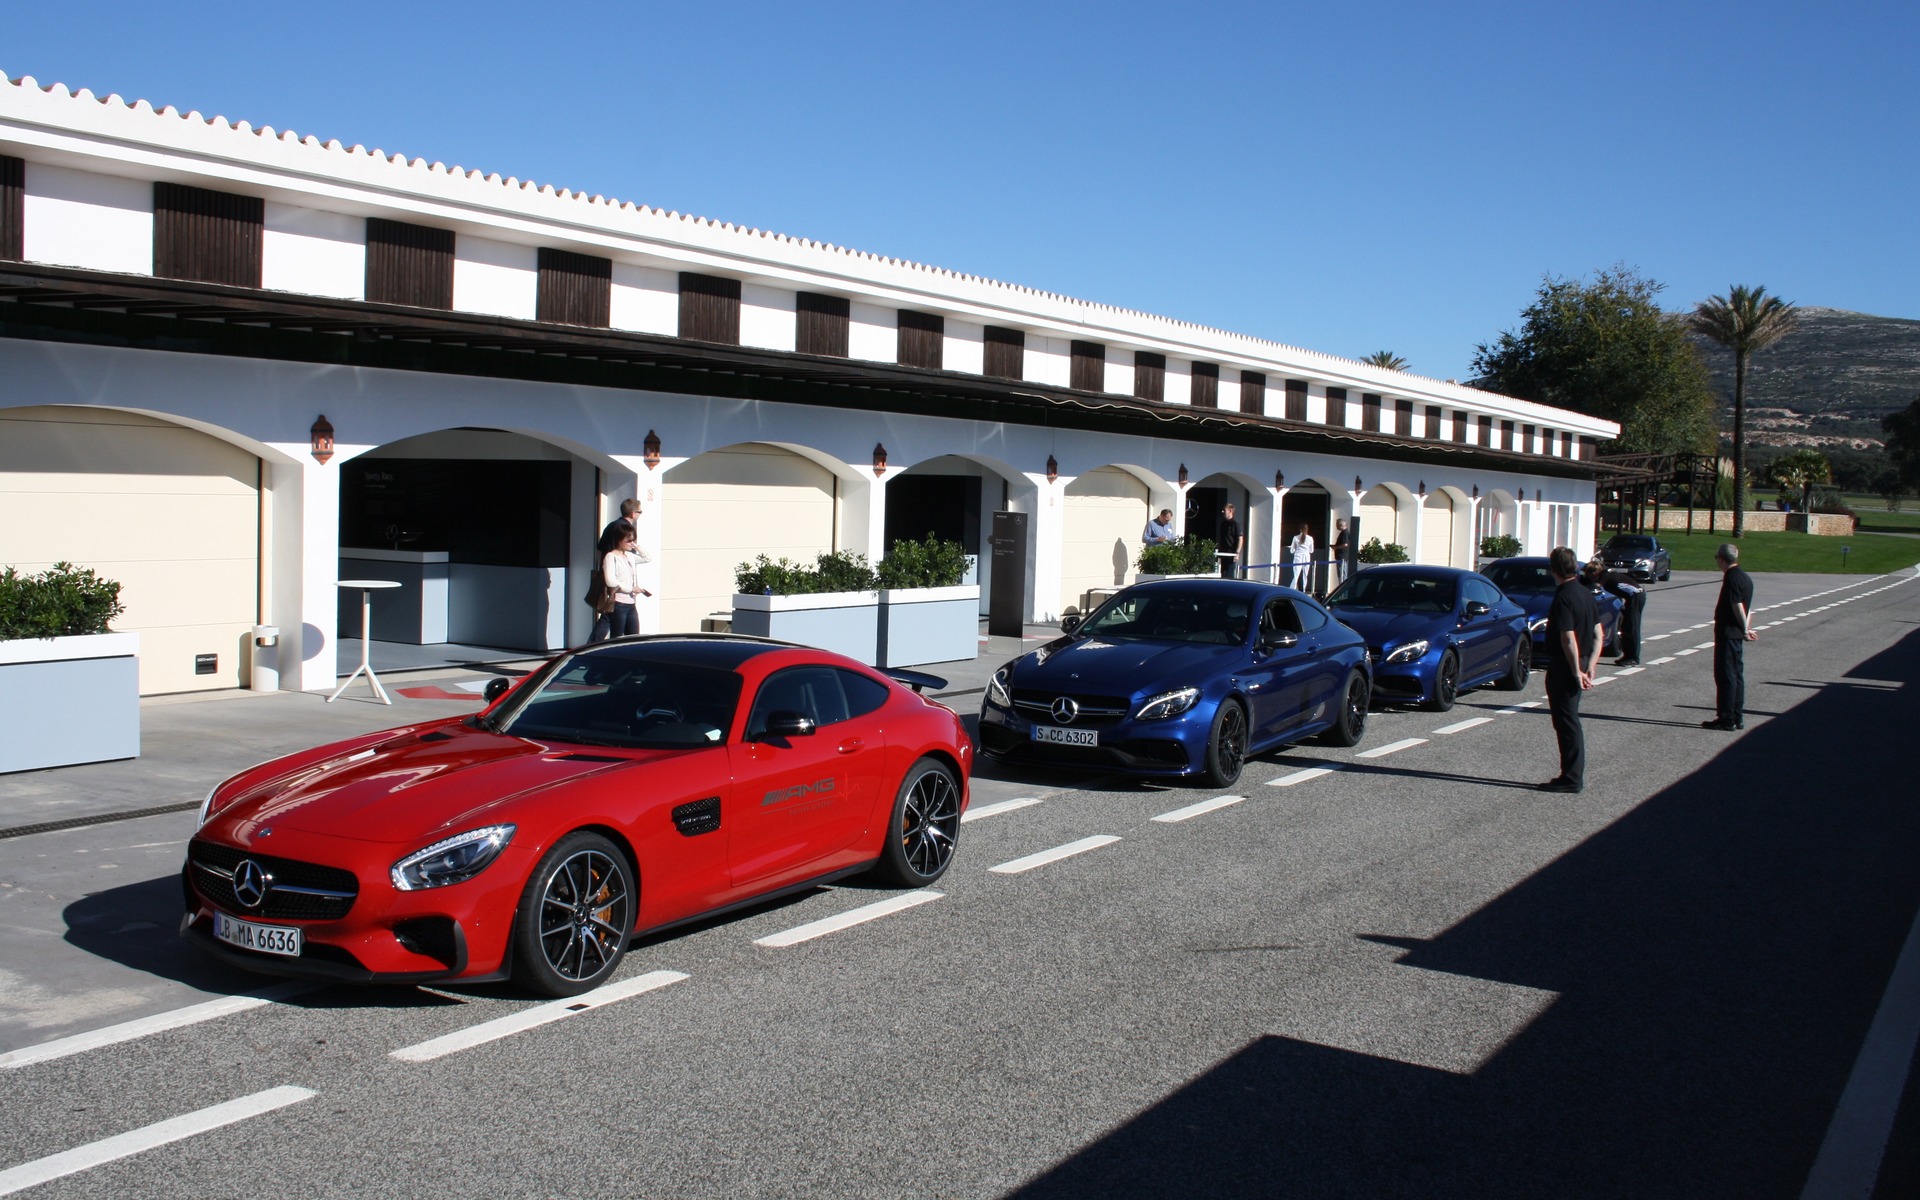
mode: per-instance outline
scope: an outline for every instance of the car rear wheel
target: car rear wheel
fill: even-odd
[[[586,992],[610,978],[625,950],[636,912],[632,870],[622,852],[607,837],[580,830],[561,839],[541,860],[523,892],[513,934],[515,982],[530,990],[553,996],[569,996]]]
[[[1327,732],[1325,739],[1328,744],[1343,747],[1353,746],[1361,740],[1365,731],[1371,699],[1370,683],[1362,672],[1355,670],[1349,675],[1342,693],[1341,708],[1334,725]]]
[[[1204,778],[1209,786],[1219,788],[1231,787],[1240,777],[1245,762],[1248,734],[1245,710],[1236,700],[1226,700],[1221,703],[1216,712],[1207,747]]]
[[[932,759],[920,759],[903,779],[893,805],[885,844],[874,874],[880,879],[895,886],[920,887],[935,881],[945,873],[956,850],[961,790],[950,768]]]
[[[1460,668],[1457,654],[1451,648],[1443,654],[1435,675],[1434,694],[1429,707],[1435,711],[1445,712],[1452,708],[1457,698]]]
[[[1526,687],[1530,677],[1531,663],[1531,650],[1530,639],[1523,638],[1516,641],[1513,659],[1508,673],[1500,680],[1499,685],[1503,690],[1520,691]]]

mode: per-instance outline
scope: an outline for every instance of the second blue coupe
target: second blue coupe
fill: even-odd
[[[1557,586],[1548,568],[1548,559],[1544,556],[1527,556],[1502,559],[1487,566],[1484,573],[1509,598],[1526,610],[1535,661],[1544,664],[1549,652],[1546,635],[1547,617]],[[1619,623],[1624,605],[1621,599],[1603,588],[1591,588],[1599,611],[1603,633],[1602,654],[1615,653]]]
[[[1514,690],[1524,689],[1530,676],[1532,649],[1525,612],[1483,575],[1462,569],[1435,566],[1385,565],[1359,570],[1328,597],[1328,607],[1339,620],[1362,635],[1373,661],[1376,694],[1380,699],[1419,703],[1439,711],[1450,710],[1460,692],[1488,683]]]

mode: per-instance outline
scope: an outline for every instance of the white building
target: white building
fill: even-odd
[[[1294,525],[1307,521],[1323,546],[1336,516],[1428,562],[1472,566],[1481,534],[1514,533],[1531,553],[1594,542],[1593,444],[1618,434],[1611,422],[1310,351],[808,241],[172,110],[0,77],[0,562],[31,571],[68,559],[123,581],[124,628],[141,632],[143,693],[248,686],[331,688],[340,626],[337,580],[376,571],[417,581],[418,620],[401,637],[544,650],[582,640],[592,616],[581,602],[595,533],[628,496],[643,499],[642,543],[654,547],[652,629],[688,630],[729,604],[734,566],[759,554],[805,559],[841,547],[879,558],[891,538],[939,531],[981,551],[993,511],[1028,514],[1026,616],[1048,621],[1132,576],[1143,524],[1162,507],[1206,533],[1226,499],[1241,506],[1252,565],[1278,562]],[[280,645],[254,672],[254,625],[279,626]]]

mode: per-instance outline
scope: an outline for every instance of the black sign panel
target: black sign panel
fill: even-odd
[[[988,628],[989,635],[1019,638],[1024,636],[1028,571],[1029,517],[1024,513],[997,511],[992,514],[990,541],[991,565]]]

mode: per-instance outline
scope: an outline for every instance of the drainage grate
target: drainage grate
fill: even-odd
[[[0,828],[0,839],[4,839],[143,818],[151,816],[198,810],[200,801],[192,801],[135,810],[89,816],[8,828]]]

